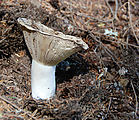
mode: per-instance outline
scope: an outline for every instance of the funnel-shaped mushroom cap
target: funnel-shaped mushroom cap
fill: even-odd
[[[18,18],[18,22],[23,26],[23,30],[25,41],[27,45],[31,55],[32,55],[33,59],[43,64],[48,65],[55,65],[57,64],[71,55],[76,52],[82,49],[87,49],[88,47],[88,45],[80,38],[68,35],[66,35],[61,32],[55,31],[52,29],[44,25],[39,22],[36,22],[32,20],[24,18]]]

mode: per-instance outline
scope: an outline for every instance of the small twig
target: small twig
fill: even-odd
[[[126,44],[126,49],[128,49],[129,40],[129,36],[127,36],[126,40],[127,46]]]
[[[99,60],[99,63],[103,65],[104,66],[105,66],[102,60],[100,55],[97,55],[99,54],[95,51],[97,50],[99,46],[97,46],[94,51],[94,52],[96,56]],[[100,43],[100,45],[101,45],[101,44]]]
[[[28,68],[25,64],[21,63],[19,63],[23,66],[24,66],[25,69],[29,69]]]
[[[127,43],[123,42],[113,41],[106,39],[105,40],[107,41],[119,44],[126,45],[127,45]],[[128,47],[129,46],[136,47],[134,48],[139,48],[139,46],[132,44],[128,43]]]
[[[109,8],[111,12],[111,13],[113,16],[114,18],[114,13],[109,3],[108,4],[108,0],[104,0],[107,5]]]
[[[107,47],[103,45],[105,49],[104,48],[105,51],[112,59],[117,65],[120,69],[121,67],[120,66],[116,61],[113,54]],[[117,58],[116,57],[116,59],[117,59]]]
[[[134,86],[132,82],[132,79],[131,81],[131,85],[135,96],[136,104],[135,114],[137,117],[138,107],[138,100]]]
[[[125,36],[131,27],[130,25],[126,30],[123,35],[124,38]],[[137,25],[139,21],[139,20],[136,20],[134,23],[133,27]]]
[[[119,3],[118,5],[118,0],[115,0],[116,5],[115,6],[115,15],[114,17],[117,21],[118,19],[117,14]]]
[[[119,6],[122,6],[122,4],[121,0],[119,0]]]
[[[5,97],[0,96],[0,99],[11,105],[11,106],[20,111],[32,118],[32,119],[37,120],[37,119],[22,109],[20,108],[16,105],[4,98]]]
[[[107,54],[108,54],[117,65],[120,69],[120,65],[118,64],[113,56],[114,56],[112,52],[100,41],[98,40],[97,39],[90,31],[88,31],[90,35],[92,38],[103,46],[103,48],[106,48],[104,49]]]
[[[111,105],[112,101],[112,97],[110,97],[109,105],[108,108],[107,112],[105,116],[106,119],[109,112]]]
[[[110,37],[107,39],[104,40],[107,41],[118,44],[127,45],[127,42],[121,42],[117,40],[119,39],[116,38],[112,38]],[[128,43],[128,46],[133,46],[131,47],[139,48],[139,46],[132,44]],[[96,33],[98,32],[93,32],[95,35],[104,36],[104,34]],[[108,39],[111,38],[110,40]],[[115,40],[117,41],[112,41]],[[106,35],[105,37],[107,37]]]
[[[4,118],[2,119],[6,120],[7,117],[16,117],[17,118],[18,116],[18,119],[23,119],[23,117],[19,115],[12,114],[6,113],[3,114],[5,115],[1,117],[1,119]],[[6,119],[5,117],[6,115]]]
[[[128,0],[128,11],[129,17],[129,21],[131,28],[136,40],[138,45],[139,45],[139,41],[134,30],[132,22],[131,9],[130,4],[130,0]]]
[[[115,11],[114,13],[109,3],[108,4],[108,0],[104,0],[110,10],[112,15],[113,15],[113,20],[111,21],[116,20],[118,20],[117,14],[118,8],[118,0],[115,0]]]
[[[19,110],[20,111],[21,111],[19,107],[12,103],[6,99],[4,97],[0,96],[0,99],[11,105],[13,107]]]
[[[90,16],[83,13],[82,13],[76,12],[78,13],[73,13],[78,16],[87,18],[101,22],[112,22],[114,20],[112,19],[108,20],[104,20],[98,19],[95,17]]]

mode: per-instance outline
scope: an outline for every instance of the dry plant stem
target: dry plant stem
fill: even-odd
[[[36,109],[32,114],[31,116],[34,117],[38,111],[38,109]],[[31,119],[31,118],[30,117],[30,119]]]
[[[131,27],[130,25],[124,33],[123,36],[124,38],[125,36]],[[136,23],[135,21],[133,27],[137,25],[139,21],[139,20],[136,20]]]
[[[121,8],[126,6],[128,3],[129,2],[126,2],[120,6],[119,9],[121,9]]]
[[[112,15],[113,15],[113,21],[114,19],[118,20],[117,14],[118,8],[118,0],[115,0],[115,5],[116,3],[115,8],[115,14],[113,11],[109,3],[108,4],[108,0],[104,0],[110,10]]]
[[[111,41],[111,39],[109,40],[110,39],[105,39],[105,41],[107,41],[118,44],[126,45],[127,47],[127,42],[119,42],[118,39],[114,38],[113,37]],[[139,48],[139,46],[132,44],[128,43],[128,46],[133,46],[131,47]],[[95,33],[95,34],[103,36],[102,35],[104,34],[100,34],[96,32]],[[117,40],[118,41],[113,41],[113,40]]]
[[[97,48],[96,47],[94,51],[94,52],[96,56],[99,60],[100,65],[103,64],[101,65],[105,66],[102,60],[100,54],[99,56],[97,52],[96,51],[98,47],[99,47],[98,45]]]
[[[129,36],[127,36],[126,40],[127,46],[126,44],[126,49],[128,49],[129,40]]]
[[[9,117],[13,117],[17,118],[18,116],[18,119],[23,119],[23,116],[17,115],[6,113],[3,114],[7,116],[2,118],[4,119],[5,117],[5,120],[6,120],[7,117],[11,118]]]
[[[117,57],[115,61],[115,58],[112,56],[114,56],[112,52],[104,45],[101,41],[97,40],[97,38],[89,31],[90,36],[96,41],[99,43],[101,44],[99,45],[102,45],[105,51],[112,59],[117,65],[120,69],[121,68],[119,64],[117,62],[116,63]]]
[[[128,0],[128,8],[129,20],[130,26],[134,35],[138,45],[139,45],[139,41],[134,30],[133,25],[131,12],[130,0]]]
[[[119,6],[122,6],[122,4],[121,0],[119,0]]]
[[[115,15],[114,17],[117,21],[118,19],[117,14],[119,3],[118,5],[118,0],[115,0],[116,5],[115,8]]]
[[[105,20],[98,19],[94,17],[81,13],[77,12],[79,13],[75,13],[75,15],[82,17],[88,18],[94,20],[101,22],[109,22],[113,21],[113,19],[107,20],[103,21]]]
[[[115,60],[115,58],[113,57],[114,56],[113,53],[101,41],[97,40],[97,38],[88,30],[89,33],[92,38],[94,38],[96,41],[100,43],[100,45],[102,45],[105,49],[104,49],[107,54],[108,54],[117,65],[120,68],[120,65],[116,61],[118,59],[116,58],[116,60]],[[113,21],[112,21],[113,22]],[[114,24],[113,25],[114,25]],[[114,27],[114,26],[113,26]],[[86,29],[87,29],[87,28]]]
[[[108,4],[108,0],[105,0],[105,2],[110,10],[113,17],[110,21],[112,22],[112,26],[114,30],[115,26],[114,28],[114,20],[118,20],[117,14],[118,8],[118,0],[115,0],[116,5],[115,6],[115,11],[114,13],[109,3]]]
[[[112,101],[112,97],[110,97],[109,105],[108,108],[107,112],[105,116],[106,119],[109,112],[111,105]]]
[[[115,58],[112,56],[114,56],[112,52],[105,46],[103,45],[105,49],[104,49],[106,52],[112,59],[118,66],[120,68],[121,68],[120,66],[117,62],[116,63],[117,57],[115,61]]]
[[[108,6],[110,10],[112,15],[114,16],[114,13],[109,3],[108,4],[108,0],[104,0],[107,5]]]
[[[138,101],[136,93],[134,86],[132,82],[132,81],[131,79],[131,84],[135,97],[136,101],[136,105],[135,114],[137,117],[138,107]]]
[[[114,19],[106,20],[104,20],[106,21],[99,19],[95,17],[90,16],[83,13],[81,13],[77,11],[76,13],[71,10],[73,9],[69,9],[70,13],[71,16],[72,14],[71,18],[72,16],[72,20],[75,26],[76,26],[76,24],[74,20],[73,19],[73,15],[77,15],[76,16],[88,18],[94,20],[101,22],[112,22],[113,20]],[[70,3],[65,1],[65,3],[70,4],[71,8],[74,7],[72,3],[71,5]],[[63,10],[62,12],[64,12]],[[113,16],[114,16],[114,15],[113,14]],[[68,17],[68,16],[67,15],[67,17]]]
[[[0,99],[11,105],[13,107],[27,115],[32,118],[32,119],[37,120],[37,119],[22,109],[20,108],[16,105],[4,98],[5,97],[0,96]]]

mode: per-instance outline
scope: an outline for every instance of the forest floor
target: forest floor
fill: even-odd
[[[139,95],[139,4],[138,0],[69,0],[42,0],[39,2],[36,0],[31,4],[28,0],[1,0],[0,3],[0,119],[5,120],[36,120],[40,119],[71,120],[135,120],[139,119],[139,109],[138,105]],[[35,100],[31,98],[31,74],[30,70],[31,66],[31,58],[25,43],[21,27],[16,20],[20,17],[29,18],[40,22],[49,27],[67,34],[80,37],[88,44],[89,48],[88,50],[78,52],[68,58],[57,65],[56,71],[57,91],[55,97],[49,101]]]

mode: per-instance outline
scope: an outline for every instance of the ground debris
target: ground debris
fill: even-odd
[[[67,0],[41,0],[38,7],[28,1],[22,0],[7,0],[0,2],[0,78],[0,119],[44,119],[53,119],[58,120],[65,119],[69,120],[73,119],[86,120],[137,120],[139,115],[138,109],[139,91],[139,50],[138,41],[139,37],[138,30],[138,18],[139,20],[138,11],[138,1],[136,0],[127,2],[126,0],[118,1],[118,9],[116,8],[117,4],[115,1],[95,0]],[[88,44],[89,48],[87,51],[79,52],[75,54],[58,64],[56,72],[57,88],[57,92],[55,97],[49,101],[32,100],[31,96],[30,75],[31,59],[30,55],[25,44],[21,27],[17,22],[17,17],[26,17],[42,23],[47,26],[64,33],[80,37]]]

